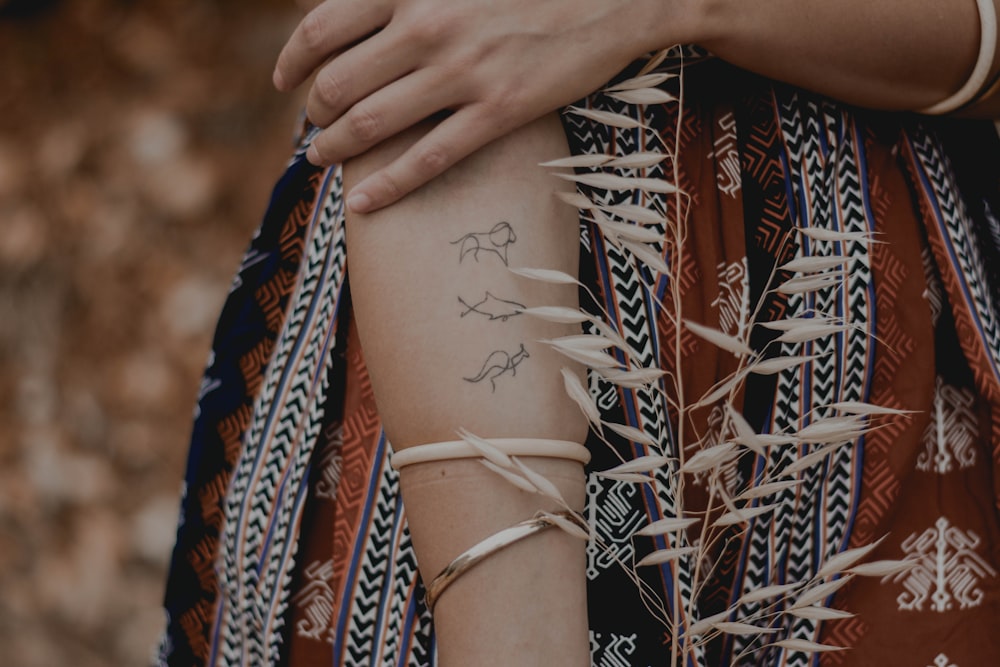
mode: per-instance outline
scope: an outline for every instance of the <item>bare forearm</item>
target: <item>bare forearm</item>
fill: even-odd
[[[878,0],[706,0],[699,4],[694,40],[720,57],[740,67],[848,102],[867,107],[898,110],[924,108],[952,94],[962,86],[976,62],[980,39],[980,24],[975,0]]]
[[[306,157],[316,164],[342,163],[445,109],[450,112],[434,129],[392,162],[357,184],[346,202],[355,213],[373,212],[398,200],[490,142],[597,89],[628,64],[648,52],[678,44],[700,44],[737,66],[857,105],[890,110],[920,110],[948,98],[961,89],[976,65],[981,39],[977,0],[602,0],[330,0],[326,0],[301,22],[280,55],[274,78],[279,89],[291,90],[316,73],[307,104],[309,119],[324,129],[315,137]],[[968,111],[985,115],[992,112],[989,100]]]
[[[577,274],[579,237],[576,212],[552,195],[571,187],[535,165],[568,152],[559,118],[552,114],[503,137],[402,202],[371,215],[347,215],[348,252],[355,320],[382,422],[392,445],[414,549],[425,583],[430,584],[456,557],[483,540],[534,516],[538,510],[559,511],[565,507],[553,497],[559,494],[574,511],[583,508],[585,484],[582,462],[540,454],[537,439],[582,443],[587,433],[586,419],[565,391],[562,368],[576,366],[540,341],[578,333],[580,327],[543,321],[521,311],[544,304],[578,308],[576,286],[544,284],[518,277],[508,267],[544,267]],[[579,667],[588,664],[585,543],[553,527],[494,554],[456,578],[433,609],[440,667],[498,667],[502,665]],[[521,462],[550,481],[560,492],[549,496],[524,491],[473,459],[444,459],[404,464],[399,455],[457,439],[460,427],[488,438],[522,438],[534,443]],[[431,125],[427,122],[344,165],[346,188],[417,140]]]

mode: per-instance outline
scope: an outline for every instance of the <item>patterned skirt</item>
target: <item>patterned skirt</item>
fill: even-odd
[[[660,152],[669,157],[652,165],[599,167],[594,170],[675,184],[685,196],[579,185],[581,192],[611,211],[633,204],[663,212],[660,238],[638,252],[588,215],[580,216],[581,296],[585,310],[602,314],[630,351],[612,350],[624,371],[657,367],[669,373],[655,382],[614,382],[612,373],[589,372],[588,388],[605,421],[637,429],[643,437],[591,438],[586,515],[595,531],[586,563],[593,666],[671,665],[671,617],[679,634],[713,614],[719,621],[755,618],[768,633],[716,632],[689,665],[892,665],[958,667],[1000,664],[1000,491],[1000,152],[993,124],[925,119],[859,110],[698,57],[659,64],[665,101],[640,105],[604,89],[576,106],[633,118],[631,128],[594,114],[564,113],[564,125],[573,155]],[[434,665],[436,652],[432,620],[424,604],[398,485],[351,316],[340,168],[316,169],[305,161],[306,131],[247,252],[221,316],[196,413],[178,534],[166,595],[168,625],[158,660],[169,665]],[[743,506],[751,511],[695,557],[682,556],[633,571],[626,565],[670,544],[664,536],[636,536],[639,528],[705,501],[710,484],[723,484],[734,496],[761,483],[763,472],[792,481]],[[732,405],[763,440],[742,452],[721,478],[689,473],[679,500],[668,468],[644,482],[600,475],[621,461],[652,453],[675,458],[733,438]],[[871,417],[866,429],[839,443],[781,439],[861,402],[901,411]],[[762,358],[797,357],[798,363],[747,375],[734,355],[689,330],[676,330],[685,319],[747,341]],[[868,559],[907,559],[909,567],[869,578],[820,571],[839,552],[877,543]],[[793,613],[796,598],[747,596],[752,590],[818,579],[832,583],[819,602],[854,614]],[[685,396],[705,396],[734,373],[742,377],[727,406],[709,400],[686,411],[688,428],[679,428],[670,377],[679,377]],[[774,286],[797,275],[795,259],[843,256],[822,271],[836,277],[781,291]],[[775,321],[806,317],[836,324],[812,336],[785,336]],[[813,652],[803,642],[851,648],[847,651]]]

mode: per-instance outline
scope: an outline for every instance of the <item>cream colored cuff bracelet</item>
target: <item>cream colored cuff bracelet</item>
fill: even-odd
[[[920,111],[920,113],[936,115],[944,114],[955,110],[974,99],[986,83],[992,66],[997,44],[997,15],[993,0],[976,0],[980,19],[981,35],[978,58],[969,78],[961,89],[946,99]]]
[[[487,439],[489,443],[508,456],[546,457],[573,460],[586,464],[590,459],[590,452],[584,445],[570,441],[524,438]],[[410,465],[443,460],[466,458],[481,458],[483,453],[470,443],[463,441],[451,441],[408,447],[392,454],[390,463],[398,470]]]
[[[546,514],[538,513],[532,518],[518,523],[487,538],[468,549],[452,561],[426,588],[425,602],[429,610],[432,611],[442,593],[458,578],[485,559],[510,546],[530,536],[554,526],[555,522]],[[554,512],[553,515],[580,524],[580,519],[572,513],[567,511]]]

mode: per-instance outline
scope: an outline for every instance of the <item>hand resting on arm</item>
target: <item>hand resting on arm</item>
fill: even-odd
[[[343,161],[440,112],[452,112],[395,161],[371,175],[352,189],[347,204],[360,213],[393,203],[487,143],[595,90],[630,62],[645,53],[679,43],[698,43],[738,66],[858,105],[889,109],[920,109],[948,96],[962,85],[976,59],[980,30],[975,0],[889,0],[874,3],[869,0],[771,0],[762,3],[739,0],[463,0],[326,0],[305,17],[280,55],[274,77],[278,89],[291,90],[317,74],[308,96],[307,113],[313,123],[326,129],[315,139],[308,159],[320,165]]]

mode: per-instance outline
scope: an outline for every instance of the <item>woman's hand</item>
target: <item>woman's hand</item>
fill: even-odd
[[[295,88],[316,72],[305,110],[311,122],[322,128],[306,155],[311,162],[324,165],[343,161],[442,111],[452,112],[403,155],[356,186],[347,199],[350,208],[360,213],[384,207],[409,193],[487,143],[597,89],[638,56],[663,46],[663,25],[672,25],[676,43],[688,37],[680,27],[691,19],[696,2],[644,0],[327,0],[306,16],[283,49],[274,74],[275,85],[283,91]]]
[[[738,0],[326,0],[305,17],[280,55],[274,78],[277,88],[289,91],[317,73],[306,103],[309,120],[324,129],[315,139],[307,158],[320,165],[343,161],[442,111],[452,112],[401,156],[360,183],[349,194],[348,205],[357,212],[373,211],[397,200],[494,139],[594,91],[641,54],[680,43],[698,43],[737,66],[861,106],[885,109],[920,109],[946,97],[961,86],[976,58],[979,31],[976,4],[973,0],[941,4],[940,0],[840,0],[771,0],[761,3]],[[1000,50],[990,74],[1000,71]]]

